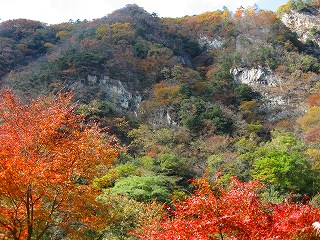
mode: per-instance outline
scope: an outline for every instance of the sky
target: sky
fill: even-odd
[[[181,17],[187,15],[193,15],[215,10],[220,9],[225,5],[229,10],[233,11],[240,6],[246,7],[251,6],[256,3],[260,9],[266,9],[274,11],[281,5],[287,2],[287,0],[40,0],[0,0],[0,17],[1,21],[5,21],[11,19],[23,18],[40,21],[45,23],[52,24],[60,23],[78,19],[83,20],[85,19],[90,20],[103,17],[115,10],[123,7],[129,4],[135,3],[142,7],[150,13],[154,12],[158,14],[159,17]]]

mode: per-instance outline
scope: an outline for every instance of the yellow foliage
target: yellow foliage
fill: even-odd
[[[206,12],[195,16],[196,21],[202,23],[211,23],[209,24],[217,23],[222,21],[222,13],[224,12],[219,11],[216,11],[212,12]]]
[[[318,169],[320,170],[320,150],[318,149],[310,148],[305,151],[306,156],[310,159],[309,160],[312,164],[314,166]]]
[[[102,38],[106,36],[104,35],[110,35],[111,29],[110,25],[108,24],[104,24],[97,28],[96,32],[96,36],[99,38]]]
[[[162,82],[157,84],[156,84],[153,89],[153,93],[154,101],[158,102],[163,105],[169,105],[181,97],[179,91],[180,93],[181,88],[180,86],[174,85],[172,86],[167,84],[167,83]]]
[[[306,114],[298,119],[297,122],[300,126],[305,132],[310,132],[315,129],[319,127],[320,127],[320,106],[316,106],[309,108]]]
[[[107,24],[105,24],[101,25],[96,31],[96,35],[97,37],[102,39],[109,40],[118,41],[123,39],[124,40],[129,40],[133,38],[134,37],[134,33],[132,29],[132,27],[130,23],[118,23],[118,22],[111,25]]]
[[[292,5],[290,1],[289,1],[285,4],[280,6],[277,10],[277,14],[281,15],[290,11],[292,7]]]
[[[112,37],[116,39],[119,39],[123,38],[127,39],[132,38],[134,37],[134,33],[132,29],[132,27],[130,23],[115,23],[111,25],[112,33]]]
[[[256,100],[252,100],[250,101],[244,101],[240,104],[239,109],[242,113],[246,113],[253,112],[256,110],[257,106],[257,102]]]
[[[66,39],[70,37],[70,33],[67,31],[60,31],[56,33],[56,37],[57,37],[61,39]]]
[[[224,10],[221,16],[223,20],[226,20],[231,18],[231,14],[228,10]]]
[[[53,48],[55,45],[51,43],[47,42],[44,44],[44,47],[49,48]]]

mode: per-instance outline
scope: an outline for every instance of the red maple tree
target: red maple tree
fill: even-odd
[[[0,222],[0,236],[15,239],[41,239],[50,227],[56,225],[64,225],[75,231],[86,228],[97,227],[98,223],[103,223],[98,214],[98,203],[94,202],[95,193],[89,186],[90,181],[95,174],[100,164],[109,165],[118,153],[117,148],[111,141],[105,141],[105,136],[100,133],[98,128],[94,126],[89,127],[82,124],[82,117],[74,114],[74,105],[70,104],[71,97],[67,94],[49,98],[39,98],[24,105],[8,91],[0,96]]]
[[[256,181],[252,181],[247,183],[243,183],[234,178],[231,182],[229,188],[224,188],[211,185],[208,180],[203,178],[198,181],[199,189],[192,196],[181,202],[176,203],[173,211],[169,211],[168,215],[161,221],[155,221],[150,226],[144,227],[141,232],[134,232],[141,239],[150,239],[154,240],[159,239],[173,240],[184,239],[192,240],[223,239],[295,239],[298,237],[302,239],[311,239],[317,235],[311,224],[318,219],[320,211],[309,206],[291,203],[274,204],[261,200],[259,193],[262,185]]]

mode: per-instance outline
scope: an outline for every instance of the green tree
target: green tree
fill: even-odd
[[[290,153],[285,151],[277,150],[271,150],[262,157],[258,159],[254,162],[254,168],[252,174],[254,179],[260,179],[265,182],[270,184],[283,193],[288,193],[292,191],[296,193],[303,193],[312,195],[314,192],[314,181],[316,180],[314,174],[310,165],[306,160],[305,156],[301,153],[297,152]]]
[[[286,133],[274,132],[272,140],[259,146],[252,152],[248,152],[243,156],[239,156],[245,159],[244,156],[250,161],[252,162],[252,170],[251,174],[254,179],[260,179],[269,184],[282,193],[288,193],[292,191],[299,194],[305,194],[312,195],[319,190],[319,181],[318,172],[316,172],[308,161],[304,152],[306,149],[305,145],[300,141],[296,139],[292,133]]]
[[[97,201],[101,203],[105,206],[106,215],[110,220],[108,224],[104,229],[102,235],[105,240],[132,240],[137,239],[130,234],[134,230],[138,230],[141,226],[145,225],[149,225],[152,221],[156,219],[160,220],[163,209],[163,205],[155,202],[149,203],[144,203],[119,195],[110,194],[106,189],[102,194],[97,197]]]
[[[181,104],[180,113],[181,121],[186,128],[195,133],[199,133],[200,131],[204,129],[204,122],[206,119],[211,121],[215,127],[215,133],[220,134],[231,133],[233,129],[232,128],[233,123],[231,119],[223,115],[221,109],[218,105],[214,105],[207,103],[201,99],[195,97],[191,97],[191,98],[183,100]]]
[[[98,189],[101,189],[113,187],[116,181],[120,179],[125,178],[131,176],[140,176],[141,172],[138,168],[138,167],[132,164],[128,163],[129,164],[123,164],[115,167],[109,170],[105,175],[100,178],[98,178],[94,179],[94,183],[93,186]]]
[[[234,92],[235,92],[237,100],[241,103],[243,101],[250,101],[256,98],[257,97],[257,93],[254,92],[251,87],[246,84],[242,84],[244,83],[241,84],[235,88]]]
[[[161,202],[166,202],[169,198],[176,180],[175,178],[169,177],[162,175],[144,175],[142,176],[131,176],[119,180],[115,183],[114,187],[110,189],[110,194],[116,194],[124,196],[143,202],[150,202],[154,199]]]
[[[203,118],[211,120],[215,127],[215,133],[219,134],[232,133],[233,129],[233,123],[231,119],[223,115],[223,114],[220,107],[219,106],[215,104],[206,110],[203,114]]]

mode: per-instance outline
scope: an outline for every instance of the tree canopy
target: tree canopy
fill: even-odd
[[[59,95],[54,97],[45,97],[32,100],[27,104],[22,104],[11,92],[6,92],[0,95],[0,117],[1,121],[0,130],[0,214],[0,231],[5,238],[20,239],[41,239],[50,227],[58,225],[78,231],[85,229],[99,226],[103,221],[97,211],[99,204],[94,201],[95,192],[88,185],[97,171],[99,165],[109,166],[117,156],[118,150],[111,137],[107,141],[96,126],[83,126],[82,117],[74,114],[74,105],[70,103],[70,96]]]

